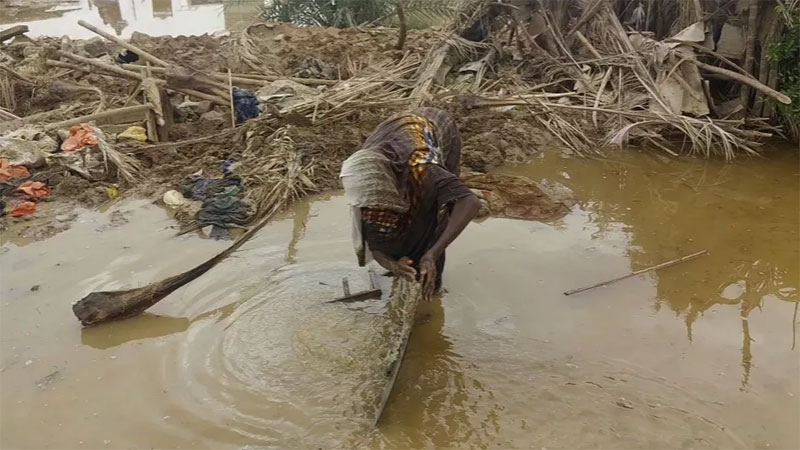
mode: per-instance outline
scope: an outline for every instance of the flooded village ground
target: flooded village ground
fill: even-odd
[[[347,276],[354,291],[368,288],[369,278],[352,253],[348,207],[338,189],[296,202],[228,259],[138,317],[82,329],[72,313],[71,304],[89,292],[141,286],[188,269],[229,245],[191,233],[176,237],[173,213],[149,197],[124,197],[92,209],[75,207],[68,228],[46,239],[34,239],[19,230],[36,226],[38,217],[0,233],[0,447],[7,448],[725,448],[800,449],[800,361],[797,336],[800,277],[800,162],[797,146],[771,142],[760,157],[740,157],[733,161],[669,156],[654,150],[625,149],[597,158],[570,157],[558,147],[540,149],[526,163],[501,165],[490,172],[561,183],[572,190],[577,202],[563,218],[541,222],[488,217],[473,222],[448,250],[443,295],[420,305],[404,362],[380,425],[371,426],[369,398],[381,389],[382,375],[375,371],[386,345],[385,299],[354,306],[324,304],[341,293],[341,279]],[[80,1],[68,13],[114,27],[123,37],[137,30],[152,34],[173,17],[191,34],[225,29],[228,20],[217,2],[169,1],[171,15],[159,15],[159,1],[104,1],[118,6],[121,20],[98,16],[100,0]],[[562,293],[705,249],[708,256],[569,297]],[[57,32],[59,16],[37,19],[21,18],[36,34],[76,33],[75,16]]]

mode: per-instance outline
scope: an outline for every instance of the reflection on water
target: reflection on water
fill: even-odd
[[[492,218],[469,226],[449,250],[442,297],[420,306],[403,365],[379,428],[368,426],[383,383],[384,359],[393,327],[392,308],[366,308],[324,303],[341,295],[341,279],[347,277],[353,292],[369,289],[369,276],[353,257],[348,210],[341,195],[324,196],[300,203],[267,226],[234,255],[137,318],[81,331],[69,304],[92,290],[134,287],[181,272],[220,250],[224,243],[185,236],[176,239],[167,213],[144,201],[114,204],[129,221],[109,227],[109,213],[82,212],[72,228],[46,241],[24,244],[2,237],[0,295],[0,446],[4,448],[464,448],[800,448],[799,422],[800,366],[794,346],[798,281],[798,156],[786,154],[728,164],[691,160],[664,161],[651,154],[629,152],[601,161],[562,159],[555,153],[505,171],[562,182],[574,190],[580,202],[569,215],[552,224]],[[562,293],[705,248],[711,255],[567,298]]]
[[[632,269],[637,270],[702,249],[708,249],[711,254],[689,269],[684,266],[658,272],[653,309],[658,312],[664,305],[684,318],[688,340],[693,340],[692,327],[714,305],[727,305],[738,309],[741,320],[743,387],[747,386],[753,361],[749,317],[754,310],[772,306],[776,302],[791,302],[797,305],[800,285],[800,239],[798,235],[799,184],[797,151],[786,151],[766,159],[741,160],[730,163],[689,159],[670,160],[649,154],[624,153],[607,161],[586,161],[559,158],[556,154],[544,154],[542,159],[525,166],[509,168],[509,172],[529,175],[535,178],[550,177],[560,168],[563,172],[555,179],[574,189],[583,202],[583,207],[592,213],[596,232],[594,237],[601,240],[610,229],[623,229],[629,234]],[[794,333],[795,322],[787,317],[784,325]]]
[[[31,36],[56,36],[67,35],[74,38],[89,38],[96,37],[93,33],[77,25],[77,20],[84,20],[103,29],[112,29],[117,36],[128,38],[136,31],[152,35],[197,35],[227,30],[235,31],[251,23],[263,0],[78,0],[69,2],[50,8],[33,7],[27,8],[0,8],[0,26],[22,23],[29,25]]]

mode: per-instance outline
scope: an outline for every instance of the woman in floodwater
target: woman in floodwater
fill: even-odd
[[[472,192],[458,179],[461,141],[455,121],[449,113],[435,108],[418,108],[411,111],[394,115],[379,125],[359,150],[344,161],[341,174],[347,200],[352,209],[354,246],[361,266],[365,265],[371,257],[396,276],[422,282],[423,298],[428,299],[441,284],[446,248],[478,213],[479,202]]]

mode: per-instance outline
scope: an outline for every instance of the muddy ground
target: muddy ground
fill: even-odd
[[[304,71],[312,59],[331,69],[327,74],[311,73],[321,78],[347,79],[364,67],[374,65],[391,65],[413,54],[422,59],[439,37],[434,31],[410,31],[404,51],[395,50],[396,34],[378,30],[360,31],[355,29],[303,28],[285,24],[251,26],[246,35],[248,50],[243,50],[245,35],[233,37],[194,36],[154,37],[135,32],[130,42],[158,57],[191,68],[223,72],[230,67],[234,72],[249,73],[254,70],[253,57],[257,59],[262,75],[287,76],[310,75]],[[185,99],[180,95],[171,95],[170,100],[177,110],[169,141],[178,141],[218,135],[201,143],[168,148],[147,149],[148,145],[135,142],[119,143],[118,149],[137,158],[144,168],[144,179],[134,184],[113,180],[102,183],[89,182],[70,172],[53,167],[32,171],[35,178],[48,184],[52,191],[49,207],[34,213],[33,219],[51,223],[30,228],[17,223],[31,221],[31,217],[17,219],[4,217],[1,226],[7,229],[22,227],[23,236],[42,238],[66,228],[63,221],[54,220],[75,205],[95,207],[114,201],[115,195],[109,195],[108,184],[114,184],[121,196],[143,196],[158,202],[163,193],[174,188],[182,178],[199,171],[215,176],[220,174],[222,162],[241,149],[248,130],[230,131],[229,109],[212,105],[209,111],[197,114],[181,112],[177,107]],[[123,105],[136,83],[93,73],[73,72],[46,66],[44,60],[53,56],[63,44],[61,39],[43,38],[32,41],[21,36],[3,47],[4,55],[18,73],[35,82],[15,84],[12,113],[21,117],[48,114],[48,121],[61,120],[92,110],[102,100],[107,109]],[[428,102],[453,112],[462,133],[463,145],[462,163],[466,172],[485,172],[502,164],[524,162],[543,148],[554,144],[553,139],[527,111],[467,110],[445,97]],[[342,160],[358,148],[371,131],[386,117],[404,106],[355,110],[337,121],[313,125],[280,118],[270,124],[271,129],[290,124],[290,134],[300,150],[313,155],[325,175],[317,181],[319,191],[338,188],[337,174]],[[114,55],[122,49],[118,46],[96,39],[88,41],[73,41],[68,44],[73,50],[88,56]],[[51,86],[55,78],[98,88],[102,98],[95,91],[66,95]],[[113,137],[129,124],[100,125],[106,134]]]

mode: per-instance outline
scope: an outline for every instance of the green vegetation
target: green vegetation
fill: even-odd
[[[262,17],[267,20],[289,22],[300,25],[344,27],[367,24],[372,25],[392,23],[396,21],[396,6],[397,0],[275,0],[269,5],[265,6],[262,12]],[[413,28],[420,28],[431,25],[452,17],[455,13],[459,0],[402,0],[408,25]]]
[[[795,1],[788,4],[779,3],[776,8],[783,22],[783,31],[778,38],[769,44],[767,50],[767,60],[778,65],[778,89],[791,98],[792,103],[781,107],[790,128],[794,128],[800,120],[800,5]]]

